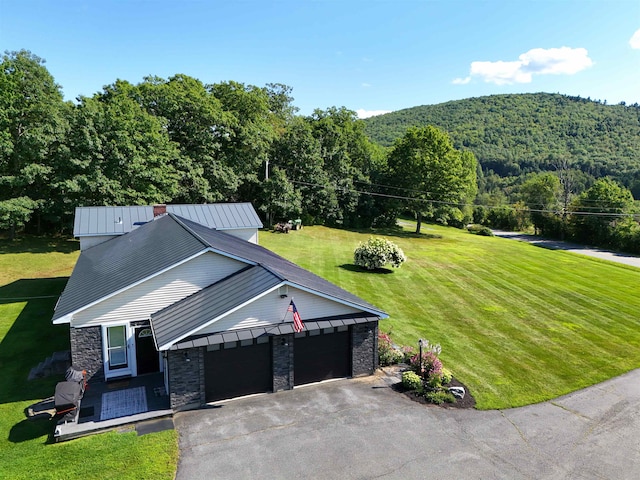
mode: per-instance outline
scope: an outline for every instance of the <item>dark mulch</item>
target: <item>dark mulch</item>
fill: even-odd
[[[428,402],[424,396],[417,395],[415,391],[405,389],[401,383],[394,384],[391,388],[396,391],[405,395],[412,400],[428,406],[450,408],[475,408],[476,401],[470,393],[467,387],[455,378],[453,378],[448,387],[464,387],[466,392],[464,399],[458,399],[453,403],[444,403],[440,405],[436,405]]]

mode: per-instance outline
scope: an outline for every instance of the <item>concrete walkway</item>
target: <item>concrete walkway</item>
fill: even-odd
[[[562,250],[593,257],[640,268],[640,257],[632,255],[574,243],[557,240],[546,239],[532,235],[519,232],[513,232],[497,230],[493,230],[494,235],[499,237],[521,241],[529,243],[549,249]]]
[[[396,380],[381,374],[371,377],[327,383],[227,402],[208,409],[176,414],[174,421],[178,431],[181,452],[177,480],[218,478],[231,479],[258,478],[281,479],[425,479],[640,479],[640,371],[634,371],[620,377],[548,402],[520,408],[497,411],[460,410],[421,405],[390,389],[388,384]]]

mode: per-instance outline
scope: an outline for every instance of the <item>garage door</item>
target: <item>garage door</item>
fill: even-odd
[[[209,402],[251,394],[271,391],[273,386],[271,363],[271,353],[270,342],[245,346],[234,346],[227,344],[227,348],[221,346],[219,350],[207,351],[205,355],[205,391],[206,401]],[[234,344],[239,345],[239,341]]]
[[[330,379],[351,376],[350,334],[348,330],[343,332],[324,333],[295,338],[294,343],[294,385],[298,385]]]

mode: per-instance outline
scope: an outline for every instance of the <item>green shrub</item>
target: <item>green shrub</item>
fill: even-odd
[[[494,235],[490,228],[487,227],[482,225],[472,224],[467,227],[467,229],[470,233],[475,234],[482,236],[494,236]]]
[[[389,264],[394,267],[399,268],[406,258],[402,250],[397,245],[392,242],[382,238],[376,238],[372,237],[365,243],[360,243],[354,252],[354,263],[359,266],[369,270],[375,270]]]
[[[446,385],[450,383],[453,377],[453,376],[452,372],[448,369],[443,367],[442,370],[441,377],[441,381],[442,385]]]
[[[410,390],[422,390],[422,381],[419,375],[412,371],[405,371],[402,375],[402,386]]]
[[[433,404],[440,405],[444,403],[455,403],[455,397],[450,392],[442,390],[437,390],[433,391],[425,392],[425,397],[428,402]]]

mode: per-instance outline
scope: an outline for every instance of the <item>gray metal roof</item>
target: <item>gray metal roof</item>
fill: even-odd
[[[158,349],[170,344],[178,339],[182,339],[196,329],[247,302],[281,283],[280,279],[267,270],[256,266],[250,266],[182,300],[151,315],[151,322]]]
[[[219,230],[247,228],[262,228],[263,225],[251,203],[215,203],[217,204],[191,205],[167,205],[167,212],[198,223],[205,226]]]
[[[204,250],[208,246],[195,236],[187,232],[182,225],[167,215],[150,222],[126,235],[112,239],[81,252],[78,260],[54,311],[53,322],[63,317],[136,283]]]
[[[139,222],[147,222],[153,218],[153,207],[145,206],[97,206],[93,207],[78,207],[75,209],[74,226],[74,237],[105,235],[120,235],[131,231],[134,227],[134,223]]]
[[[268,269],[286,281],[306,288],[315,292],[339,299],[370,311],[380,312],[381,315],[386,315],[383,311],[351,293],[297,265],[267,249],[258,245],[247,242],[238,241],[233,237],[222,232],[205,228],[198,224],[184,219],[177,219],[197,235],[205,242],[220,252],[258,264]]]
[[[55,309],[53,319],[54,323],[69,322],[71,314],[165,270],[197,254],[210,250],[246,262],[248,266],[255,265],[210,286],[201,293],[197,293],[165,309],[171,312],[181,311],[181,315],[169,315],[166,311],[154,314],[154,335],[159,346],[166,345],[181,338],[186,334],[194,332],[206,322],[276,285],[284,282],[345,303],[381,317],[387,317],[385,312],[343,289],[260,246],[169,213],[128,233],[82,251],[76,265]],[[200,315],[198,308],[207,307],[206,315]]]
[[[209,334],[190,338],[184,341],[175,343],[170,349],[174,350],[222,344],[222,343],[246,340],[266,336],[281,335],[294,333],[293,322],[288,322],[262,327],[256,327]],[[379,317],[375,316],[358,315],[358,316],[327,317],[304,321],[305,330],[309,331],[326,328],[344,326],[363,323],[367,323],[379,320]]]
[[[153,206],[95,206],[91,207],[77,207],[75,211],[74,226],[74,237],[106,235],[120,235],[130,232],[137,227],[136,223],[143,224],[154,219]],[[256,212],[251,203],[215,203],[217,204],[166,205],[166,211],[208,227],[221,230],[251,228],[262,228],[262,224]]]

